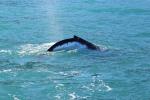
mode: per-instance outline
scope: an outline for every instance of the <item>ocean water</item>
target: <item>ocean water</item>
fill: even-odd
[[[0,100],[150,100],[150,0],[0,0]],[[88,50],[76,50],[64,51],[49,53],[46,50],[57,41],[66,38],[71,38],[74,34],[88,40],[98,45],[105,50],[101,52]]]

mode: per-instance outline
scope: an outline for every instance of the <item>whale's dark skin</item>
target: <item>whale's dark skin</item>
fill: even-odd
[[[55,48],[59,46],[61,46],[67,43],[76,42],[81,43],[79,44],[85,45],[88,49],[95,50],[100,50],[100,48],[94,44],[91,43],[77,36],[72,37],[74,38],[65,39],[58,42],[51,46],[47,51],[51,52],[54,51]]]

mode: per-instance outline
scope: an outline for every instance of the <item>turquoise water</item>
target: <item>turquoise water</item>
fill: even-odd
[[[150,98],[150,44],[150,0],[125,0],[127,1],[119,0],[0,0],[0,100],[149,100]],[[72,37],[73,35],[77,35],[99,45],[106,50],[101,52],[86,50],[74,50],[51,53],[47,53],[46,50],[55,42],[62,39]]]

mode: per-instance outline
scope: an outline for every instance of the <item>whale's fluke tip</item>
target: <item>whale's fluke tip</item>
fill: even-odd
[[[75,34],[74,37],[74,38],[78,38]]]

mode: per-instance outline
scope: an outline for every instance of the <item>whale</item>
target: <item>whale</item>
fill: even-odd
[[[69,50],[81,48],[86,48],[92,50],[100,50],[99,46],[96,45],[82,38],[75,35],[71,38],[65,39],[57,42],[52,45],[47,51],[50,52],[64,50]]]

